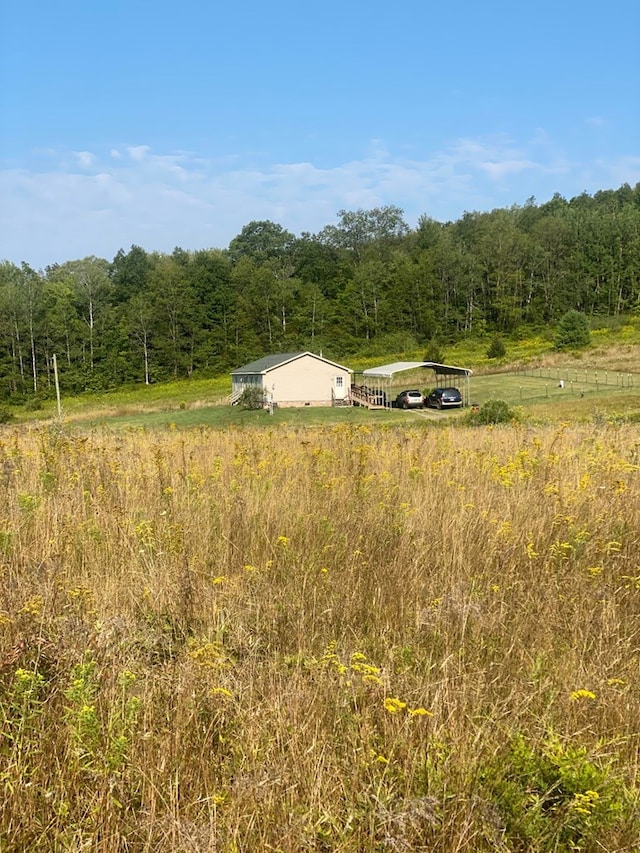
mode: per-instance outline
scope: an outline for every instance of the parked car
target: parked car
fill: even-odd
[[[424,395],[418,390],[404,390],[397,396],[395,404],[397,408],[407,409],[412,408],[423,408],[425,403]]]
[[[434,388],[426,395],[426,405],[440,409],[446,408],[462,407],[463,403],[462,396],[459,390],[453,387],[447,388]]]

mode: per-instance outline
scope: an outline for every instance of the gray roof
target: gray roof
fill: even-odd
[[[308,351],[303,352],[276,354],[269,355],[241,367],[233,371],[230,375],[264,374],[277,367],[306,355],[315,358],[344,370],[350,369]]]

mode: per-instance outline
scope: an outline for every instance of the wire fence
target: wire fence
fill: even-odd
[[[588,368],[535,367],[518,370],[518,375],[523,381],[519,388],[519,395],[521,400],[532,396],[551,396],[561,392],[583,396],[601,391],[629,389],[636,386],[640,387],[640,374],[621,371],[599,370]]]
[[[562,382],[566,385],[570,382],[578,384],[601,386],[612,386],[624,388],[634,387],[636,381],[640,381],[640,375],[629,372],[602,370],[595,370],[587,368],[578,368],[538,367],[536,368],[526,368],[519,371],[522,375],[534,378],[544,379],[548,381]]]

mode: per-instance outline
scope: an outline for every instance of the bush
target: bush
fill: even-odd
[[[554,340],[554,344],[557,350],[578,349],[591,345],[591,333],[589,320],[585,314],[575,310],[569,310],[559,321]]]
[[[511,849],[545,851],[603,849],[609,833],[615,826],[631,818],[631,796],[624,782],[616,773],[610,758],[589,753],[585,747],[563,742],[551,732],[541,744],[533,744],[519,734],[514,735],[501,753],[489,763],[481,774],[484,789],[495,806]]]
[[[438,341],[431,339],[428,344],[422,361],[431,362],[438,364],[444,363],[444,355]]]
[[[14,416],[11,410],[8,406],[4,405],[0,405],[0,424],[4,424],[9,422],[13,420]]]
[[[492,338],[486,353],[488,358],[493,359],[500,359],[506,357],[506,347],[500,335],[496,334]]]
[[[518,419],[517,414],[504,400],[493,399],[486,402],[483,406],[478,408],[474,407],[466,416],[467,422],[473,425],[486,425],[503,423],[507,423]]]
[[[26,400],[24,404],[25,411],[31,412],[34,411],[41,411],[43,408],[43,399],[39,396],[35,396]]]
[[[258,410],[264,408],[265,400],[264,390],[260,387],[256,386],[249,386],[244,389],[238,401],[238,404],[241,409],[248,410]]]

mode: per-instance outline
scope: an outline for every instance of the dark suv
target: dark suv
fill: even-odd
[[[460,391],[456,388],[451,387],[447,388],[435,388],[428,393],[426,397],[426,404],[431,407],[434,407],[439,409],[457,407],[462,407],[463,403],[462,397]]]
[[[423,408],[425,403],[423,394],[418,390],[404,390],[397,396],[395,404],[397,408],[407,409],[412,408]]]

